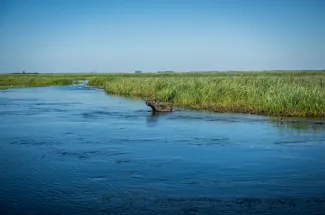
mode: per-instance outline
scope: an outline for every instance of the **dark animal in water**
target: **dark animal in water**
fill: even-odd
[[[163,105],[159,104],[157,100],[156,99],[154,100],[148,100],[146,101],[146,105],[151,107],[153,112],[173,112],[174,110],[172,106],[168,105]]]

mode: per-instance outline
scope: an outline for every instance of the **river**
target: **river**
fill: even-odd
[[[81,84],[76,85],[13,89],[0,91],[0,214],[278,214],[324,214],[325,208],[325,125],[321,123],[291,123],[274,121],[268,117],[244,114],[209,113],[179,109],[172,113],[152,114],[144,101],[109,95],[99,89],[86,88]]]

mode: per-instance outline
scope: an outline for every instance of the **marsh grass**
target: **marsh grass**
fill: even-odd
[[[5,90],[10,88],[6,86],[0,86],[0,90]]]
[[[158,73],[126,74],[45,74],[16,74],[0,75],[0,89],[6,89],[14,87],[26,87],[60,85],[68,85],[76,83],[79,80],[89,80],[88,86],[103,88],[107,93],[133,97],[137,97],[148,99],[156,98],[160,101],[170,103],[178,107],[221,112],[228,112],[249,113],[278,116],[296,116],[325,117],[325,71],[267,71],[265,72],[201,72],[156,74]]]
[[[325,116],[325,72],[262,72],[258,73],[247,73],[212,73],[198,74],[194,73],[143,76],[137,75],[121,77],[122,76],[100,77],[90,79],[89,84],[94,85],[100,83],[108,93],[134,97],[151,98],[156,98],[161,101],[171,103],[177,106],[200,110],[208,110],[222,112],[233,112],[258,114],[280,116]]]
[[[34,87],[45,86],[64,85],[68,85],[72,84],[77,83],[79,77],[78,76],[58,75],[34,75],[26,74],[22,75],[20,74],[17,74],[13,75],[0,75],[0,84],[1,88],[0,89],[4,89],[22,87]]]

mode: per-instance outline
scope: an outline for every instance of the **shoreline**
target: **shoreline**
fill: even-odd
[[[186,109],[190,111],[194,111],[210,113],[215,114],[213,113],[226,114],[243,114],[259,116],[264,117],[268,117],[270,121],[271,120],[279,124],[306,125],[317,126],[321,126],[321,127],[325,126],[325,117],[323,116],[316,117],[304,116],[298,116],[276,115],[271,115],[261,114],[249,112],[241,112],[221,111],[217,111],[209,109],[203,109],[199,107],[194,107],[177,105],[172,103],[167,103],[173,105],[176,109],[177,112],[177,108],[182,109]],[[143,97],[139,96],[129,96],[118,94],[111,93],[106,91],[105,90],[104,86],[95,86],[84,84],[83,87],[86,88],[92,88],[102,90],[104,93],[115,96],[120,96],[126,98],[138,99],[143,100]],[[0,86],[0,91],[2,90],[4,91],[10,89],[16,89],[36,87],[48,87],[49,85],[43,86],[26,86],[18,85],[16,86],[9,86],[6,89],[7,86]],[[68,85],[50,85],[51,86],[67,86],[71,84],[66,84]]]
[[[261,111],[261,112],[249,110],[243,111],[235,111],[240,109],[241,108],[236,109],[230,108],[223,108],[213,107],[213,105],[210,109],[209,106],[189,105],[182,105],[177,103],[160,101],[160,102],[165,104],[169,104],[177,108],[183,108],[191,110],[200,111],[205,111],[213,113],[220,113],[241,114],[249,114],[261,116],[274,117],[296,118],[305,118],[309,119],[313,118],[313,120],[319,120],[319,119],[325,122],[325,114],[313,115],[303,115],[287,114],[280,112],[276,113],[268,114],[265,112]],[[103,90],[106,93],[111,95],[120,96],[127,98],[143,99],[143,98],[147,96],[142,96],[132,95],[132,96],[124,94],[113,93],[105,90],[105,87],[101,86],[97,87],[98,86],[84,86],[87,88],[95,88]]]
[[[325,71],[319,72],[279,72],[273,73],[269,72],[249,73],[189,73],[165,74],[102,74],[98,75],[88,74],[80,74],[76,75],[66,74],[54,74],[48,75],[44,74],[32,75],[1,75],[0,84],[0,90],[5,90],[13,88],[59,86],[70,85],[76,83],[85,82],[83,85],[88,88],[96,88],[101,89],[110,94],[132,98],[150,99],[154,98],[163,103],[167,103],[176,107],[199,111],[207,111],[217,113],[235,113],[261,115],[271,117],[310,118],[325,121]]]
[[[210,113],[215,114],[213,113],[226,114],[242,114],[259,116],[263,117],[267,117],[274,121],[281,123],[296,124],[301,124],[318,125],[322,126],[325,125],[325,116],[321,116],[317,117],[313,116],[297,116],[291,115],[293,116],[283,115],[270,115],[254,113],[246,112],[234,112],[226,111],[220,112],[222,111],[216,111],[209,109],[205,109],[189,107],[177,105],[172,103],[168,103],[162,102],[164,104],[169,104],[176,108],[177,112],[177,108],[182,109],[186,109],[192,111],[194,111]],[[139,96],[129,96],[118,94],[111,93],[106,91],[105,90],[103,86],[100,87],[88,85],[84,85],[85,88],[92,88],[101,90],[105,93],[109,95],[116,96],[133,99],[143,100],[143,97]]]
[[[224,74],[217,73],[208,75],[204,74],[194,77],[188,74],[163,76],[153,75],[150,77],[144,77],[135,75],[131,76],[109,75],[111,76],[99,76],[89,79],[88,86],[99,87],[109,93],[129,97],[138,97],[148,99],[156,99],[161,102],[166,102],[175,106],[197,110],[206,110],[216,112],[244,113],[261,115],[274,116],[314,117],[321,118],[325,117],[325,72],[313,73],[293,73],[286,72],[273,74],[265,73],[258,73]]]

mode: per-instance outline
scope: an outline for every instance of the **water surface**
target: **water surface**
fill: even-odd
[[[325,208],[325,128],[323,123],[281,123],[262,116],[235,114],[204,113],[179,109],[172,113],[165,113],[153,115],[143,101],[108,95],[98,89],[84,88],[81,84],[69,86],[0,90],[0,214],[205,214],[324,214]]]

